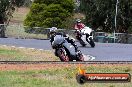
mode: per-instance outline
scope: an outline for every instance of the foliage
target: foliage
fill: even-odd
[[[13,13],[15,9],[15,7],[19,7],[23,5],[24,1],[25,0],[0,0],[0,24],[2,24],[9,21],[12,16]]]
[[[43,3],[47,5],[54,4],[60,4],[62,8],[67,10],[68,12],[72,13],[74,8],[74,4],[73,0],[34,0],[34,3],[39,3],[39,4]]]
[[[30,7],[32,3],[32,0],[25,0],[23,6],[28,7]]]
[[[31,27],[53,27],[53,26],[61,28],[63,27],[62,24],[65,20],[66,22],[66,18],[70,17],[72,15],[73,11],[74,5],[72,0],[35,0],[34,3],[33,2],[29,13],[27,16],[27,17],[24,22],[25,25]]]
[[[82,12],[86,14],[86,20],[87,24],[94,28],[96,30],[98,29],[96,28],[102,27],[102,31],[109,32],[113,32],[113,31],[115,28],[115,21],[116,5],[116,0],[81,0],[81,5],[80,7]],[[118,6],[117,23],[117,27],[116,32],[126,32],[130,31],[132,24],[132,0],[119,0]]]
[[[0,0],[0,24],[8,24],[10,20],[10,18],[11,18],[14,11],[15,11],[15,7],[20,7],[22,4],[23,6],[24,0]],[[0,25],[0,37],[5,37],[5,27],[2,25]]]

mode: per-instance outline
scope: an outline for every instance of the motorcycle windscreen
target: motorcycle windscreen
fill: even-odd
[[[64,41],[64,37],[61,35],[56,35],[54,38],[53,45],[59,45],[63,43]]]
[[[76,56],[75,47],[69,43],[63,43],[63,47],[64,45],[68,51],[69,51],[71,56]]]
[[[88,27],[85,27],[80,31],[85,34],[89,34],[89,36],[92,31],[92,29]]]

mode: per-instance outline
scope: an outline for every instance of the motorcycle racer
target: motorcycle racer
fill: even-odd
[[[69,44],[70,42],[72,46],[73,45],[75,47],[75,51],[78,51],[78,48],[76,44],[75,45],[75,41],[74,38],[70,38],[68,34],[57,32],[56,33],[57,28],[56,27],[52,27],[50,30],[50,36],[51,34],[50,38],[51,46],[53,41],[54,41],[54,37],[57,35],[61,35],[62,36],[66,39]]]

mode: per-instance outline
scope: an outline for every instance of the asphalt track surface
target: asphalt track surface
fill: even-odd
[[[83,47],[77,42],[76,42],[83,54],[89,57],[93,58],[92,61],[132,61],[132,44],[127,44],[111,43],[94,43],[96,44],[95,48],[91,48],[90,45],[85,46],[87,47]],[[44,40],[28,39],[22,39],[6,38],[0,38],[0,44],[3,45],[13,46],[20,47],[35,48],[37,49],[50,50],[52,49],[50,44],[49,40]]]

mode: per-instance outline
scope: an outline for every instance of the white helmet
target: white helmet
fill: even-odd
[[[79,19],[77,19],[76,22],[79,23],[82,21]]]
[[[56,32],[57,28],[56,27],[52,27],[51,29],[50,27],[50,32]]]
[[[51,29],[50,27],[50,33],[56,33],[57,28],[56,27],[52,27]]]

